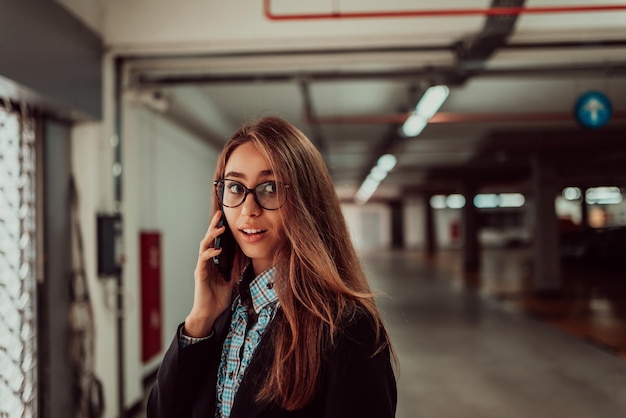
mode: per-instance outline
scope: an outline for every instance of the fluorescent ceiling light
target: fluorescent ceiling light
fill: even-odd
[[[435,209],[442,209],[446,208],[446,196],[444,195],[435,195],[430,198],[430,206]]]
[[[449,94],[449,90],[447,86],[443,85],[439,85],[428,88],[416,106],[416,113],[428,120],[436,114],[447,98]]]
[[[368,176],[363,183],[359,189],[356,195],[356,199],[358,203],[364,204],[373,194],[377,188],[379,184],[379,182],[375,180]]]
[[[501,193],[499,196],[499,207],[508,207],[513,208],[522,207],[525,202],[525,198],[523,194],[517,193]]]
[[[402,132],[405,137],[415,137],[421,133],[428,123],[429,119],[436,114],[447,98],[449,94],[449,88],[444,85],[430,86],[423,95],[415,108],[415,111],[407,118],[402,127]]]
[[[395,166],[397,163],[397,159],[394,155],[390,154],[384,154],[379,158],[377,162],[377,166],[384,171],[387,172],[391,171]]]
[[[562,195],[565,199],[573,201],[580,199],[582,197],[582,193],[580,188],[576,187],[567,187],[562,191]]]
[[[387,175],[387,171],[383,170],[379,165],[373,167],[368,177],[370,177],[375,180],[379,182],[383,181],[386,177]]]
[[[461,194],[451,194],[447,196],[446,201],[447,208],[456,209],[464,208],[466,201],[465,197]]]
[[[609,187],[598,187],[586,189],[585,198],[586,203],[591,204],[616,204],[621,203],[623,198],[620,187],[613,186]]]
[[[416,114],[417,113],[412,113],[407,119],[404,123],[402,127],[402,132],[404,136],[409,137],[414,137],[419,135],[428,123],[426,119],[421,116]]]
[[[499,196],[496,194],[476,194],[473,199],[473,203],[476,208],[494,208],[498,207],[499,203]]]
[[[358,203],[362,204],[366,203],[376,190],[381,182],[385,179],[387,175],[395,166],[397,162],[397,158],[392,154],[383,154],[377,161],[377,165],[373,167],[357,192],[355,199]]]

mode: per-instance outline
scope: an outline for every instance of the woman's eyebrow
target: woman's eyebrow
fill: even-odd
[[[224,175],[224,178],[236,178],[245,179],[248,177],[243,173],[242,173],[234,171],[230,171]],[[258,177],[265,177],[273,175],[273,171],[270,169],[266,170],[263,170],[259,172]]]
[[[233,171],[230,171],[224,175],[224,178],[231,178],[231,177],[244,179],[246,178],[245,174]]]

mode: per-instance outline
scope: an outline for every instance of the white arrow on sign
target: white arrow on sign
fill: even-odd
[[[597,122],[599,117],[599,113],[605,109],[604,105],[597,99],[596,98],[592,98],[582,109],[590,113],[591,120],[594,122]]]

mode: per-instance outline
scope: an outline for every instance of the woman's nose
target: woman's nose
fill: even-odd
[[[258,204],[252,192],[250,192],[246,196],[242,205],[242,214],[249,216],[258,216],[262,208]]]

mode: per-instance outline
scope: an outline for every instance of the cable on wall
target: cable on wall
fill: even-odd
[[[86,278],[83,243],[78,211],[78,193],[73,175],[70,179],[70,197],[72,237],[72,256],[73,268],[70,281],[70,291],[71,301],[68,316],[70,331],[70,358],[73,368],[74,384],[75,416],[79,418],[102,418],[104,411],[104,400],[103,385],[94,372],[95,360],[95,327],[93,310]]]

